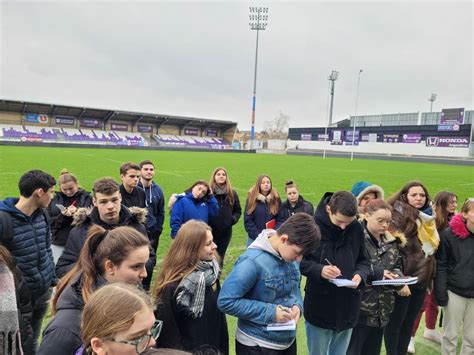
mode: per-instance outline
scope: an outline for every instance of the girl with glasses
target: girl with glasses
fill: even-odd
[[[90,298],[93,292],[99,287],[110,282],[125,282],[138,288],[147,274],[145,266],[149,258],[149,241],[147,237],[133,228],[124,226],[108,231],[97,225],[92,225],[89,230],[87,238],[77,263],[60,281],[57,287],[56,294],[52,302],[54,318],[48,324],[43,333],[42,342],[37,355],[70,355],[82,344],[80,336],[80,317],[85,304]]]
[[[157,342],[157,348],[172,348],[181,350],[192,351],[204,345],[214,346],[224,354],[228,354],[228,333],[226,320],[224,315],[217,307],[217,299],[220,291],[219,276],[219,266],[215,256],[216,246],[214,242],[210,227],[201,221],[191,220],[181,226],[163,262],[156,281],[154,295],[157,301],[155,316],[163,321],[162,335]]]
[[[114,283],[102,287],[94,292],[83,311],[81,325],[81,335],[84,345],[74,354],[79,355],[103,355],[107,354],[126,355],[143,354],[146,350],[154,345],[161,332],[162,322],[155,320],[152,302],[149,296],[135,287],[121,283]]]

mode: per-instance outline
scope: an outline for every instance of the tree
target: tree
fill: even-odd
[[[286,139],[287,137],[290,118],[289,116],[285,114],[280,110],[278,115],[274,119],[269,121],[265,121],[264,126],[264,130],[268,135],[270,139]]]

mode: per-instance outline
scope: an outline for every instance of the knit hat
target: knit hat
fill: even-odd
[[[380,186],[372,184],[372,183],[364,181],[362,181],[355,183],[352,187],[351,191],[354,196],[355,196],[357,200],[357,204],[359,205],[361,199],[368,193],[375,193],[376,198],[379,199],[384,199],[384,192],[382,188]]]

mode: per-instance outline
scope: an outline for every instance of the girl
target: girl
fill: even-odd
[[[314,213],[314,209],[312,204],[304,199],[299,193],[298,187],[292,180],[288,180],[285,184],[285,191],[287,200],[282,203],[279,210],[276,220],[276,224],[275,229],[278,229],[279,226],[291,216],[298,212],[304,212],[312,216]]]
[[[245,229],[248,234],[247,246],[251,244],[258,236],[262,230],[275,228],[276,222],[276,217],[278,213],[281,201],[277,190],[272,187],[272,183],[270,177],[267,175],[260,175],[255,184],[249,191],[245,207],[244,222]]]
[[[161,331],[162,321],[155,321],[152,303],[150,297],[136,287],[121,283],[114,283],[102,287],[93,294],[84,308],[81,324],[81,334],[84,345],[77,351],[75,355],[96,355],[115,354],[132,355],[141,354],[154,345]]]
[[[438,313],[438,306],[433,292],[429,292],[425,297],[423,307],[416,320],[414,325],[410,342],[409,350],[413,350],[415,353],[414,345],[415,347],[415,337],[423,311],[425,311],[425,328],[423,336],[428,339],[441,344],[441,334],[435,330]],[[436,227],[440,235],[449,226],[449,222],[456,212],[457,202],[457,197],[454,193],[447,191],[441,191],[434,197],[433,206],[435,212],[435,216]]]
[[[210,187],[214,194],[219,206],[219,212],[217,216],[209,218],[209,224],[212,228],[214,241],[217,246],[217,252],[221,259],[221,267],[223,264],[224,257],[232,235],[232,226],[236,224],[240,218],[241,214],[241,208],[239,198],[237,192],[233,190],[226,169],[222,168],[216,168],[211,176]]]
[[[218,212],[219,206],[207,182],[200,180],[196,182],[182,194],[178,195],[174,195],[170,198],[169,207],[171,211],[170,221],[171,233],[171,238],[175,237],[182,224],[192,219],[201,220],[207,224],[210,216],[211,217],[217,216]]]
[[[380,186],[364,181],[359,181],[352,186],[351,190],[352,194],[356,197],[357,201],[358,209],[358,219],[363,221],[364,217],[365,209],[366,204],[372,200],[377,199],[384,199],[384,190]]]
[[[224,315],[217,307],[217,300],[220,289],[219,277],[219,268],[215,255],[216,246],[214,242],[210,227],[201,221],[191,220],[182,225],[163,262],[160,273],[157,278],[154,294],[157,300],[157,307],[154,315],[163,321],[162,335],[157,342],[157,348],[171,348],[192,351],[203,345],[211,345],[216,347],[226,355],[228,351],[228,337],[226,320]]]
[[[433,280],[436,262],[434,256],[439,244],[439,237],[432,212],[428,191],[422,183],[414,181],[408,183],[387,201],[393,208],[394,228],[403,232],[408,242],[402,251],[402,260],[404,267],[403,273],[408,276],[418,276],[418,284],[408,286],[409,295],[396,295],[394,310],[386,327],[384,337],[387,355],[405,355],[408,349],[412,329],[417,316],[422,307],[427,288]]]
[[[52,303],[54,316],[43,332],[43,339],[38,354],[70,354],[81,345],[80,330],[80,317],[85,302],[87,302],[95,289],[109,282],[125,282],[138,287],[147,275],[145,265],[149,258],[149,240],[141,233],[130,227],[118,227],[109,231],[97,225],[92,225],[89,230],[87,239],[83,247],[78,261],[73,268],[59,282],[56,293]]]
[[[464,330],[462,343],[461,354],[472,354],[474,350],[474,280],[473,276],[474,270],[474,198],[470,198],[463,203],[460,213],[455,215],[449,223],[449,228],[442,233],[441,246],[437,256],[438,261],[435,282],[435,294],[438,304],[444,307],[442,349],[442,354],[456,354],[458,335],[462,324]]]
[[[92,198],[90,193],[80,188],[76,177],[65,169],[63,169],[58,179],[59,190],[55,195],[48,207],[48,211],[51,221],[52,241],[51,248],[53,253],[54,263],[56,264],[64,249],[70,232],[72,228],[73,216],[79,207],[90,207],[92,204]]]
[[[406,244],[405,238],[401,233],[389,232],[392,216],[392,209],[387,203],[380,199],[374,199],[367,203],[361,223],[364,229],[366,247],[372,263],[372,280],[381,279],[385,276],[392,279],[394,274],[402,277],[400,249]],[[354,355],[380,355],[384,329],[387,323],[395,301],[393,288],[381,286],[367,286],[361,292],[362,302],[357,326],[353,329],[347,354]]]

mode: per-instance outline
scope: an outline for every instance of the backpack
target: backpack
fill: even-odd
[[[13,224],[11,215],[7,211],[0,210],[0,245],[6,245],[10,244],[13,239]],[[49,215],[46,208],[40,208],[47,223],[47,229],[49,234],[50,228],[50,223],[51,223]]]

